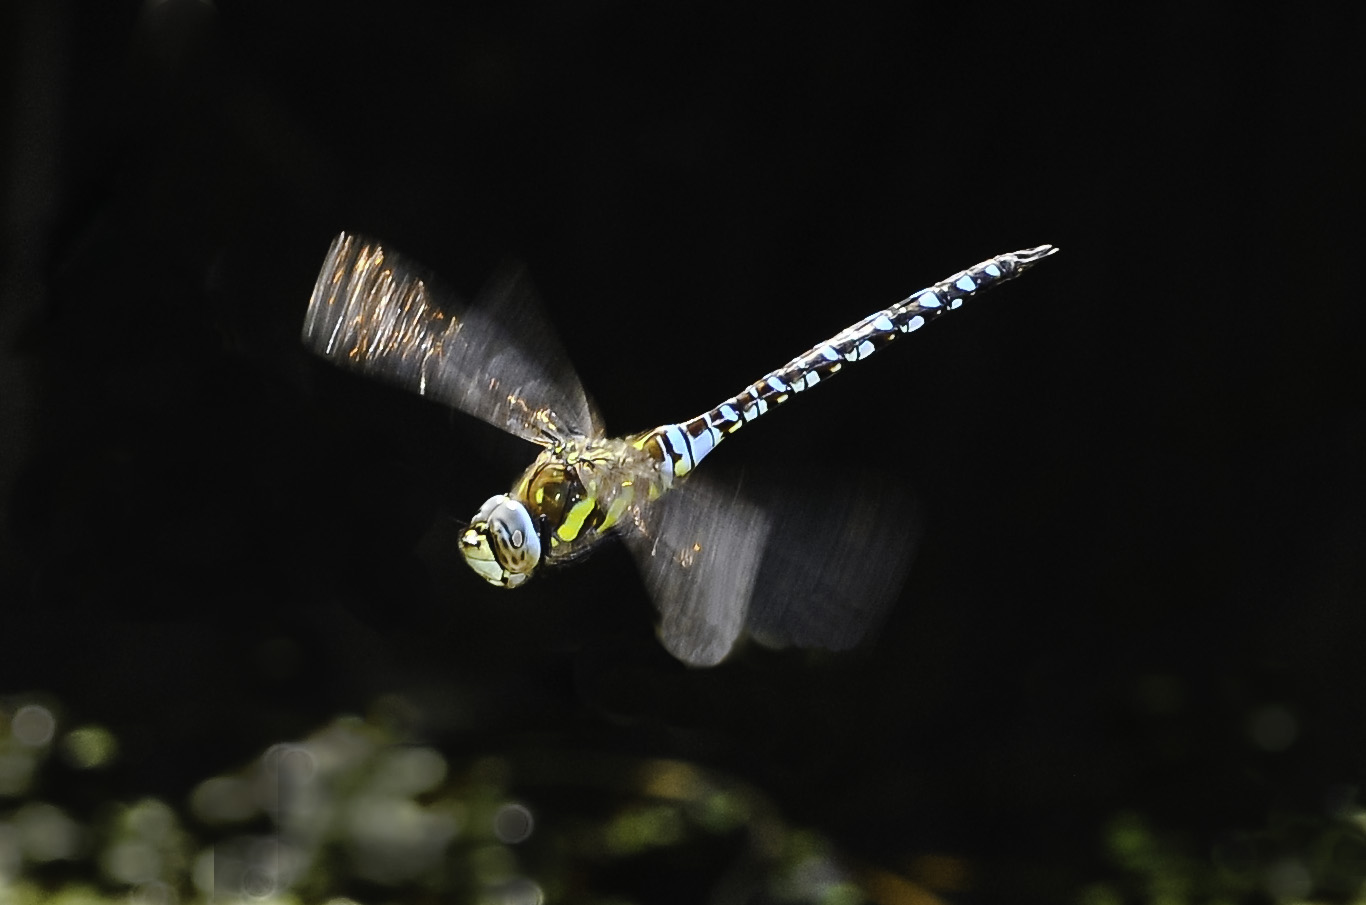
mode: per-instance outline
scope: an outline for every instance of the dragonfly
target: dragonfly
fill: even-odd
[[[847,649],[861,642],[900,588],[888,578],[907,562],[914,539],[907,514],[878,508],[876,493],[853,492],[834,508],[783,510],[800,502],[804,488],[762,504],[697,468],[723,441],[746,425],[997,284],[1013,279],[1058,250],[1048,244],[990,258],[852,324],[698,416],[622,437],[611,437],[521,274],[506,275],[472,304],[466,304],[428,270],[377,240],[343,232],[331,243],[311,296],[302,331],[304,345],[323,359],[428,397],[536,445],[540,452],[507,492],[489,497],[461,532],[457,549],[474,573],[500,588],[521,588],[538,572],[574,563],[614,535],[630,550],[658,612],[658,636],[671,654],[689,665],[712,666],[722,661],[745,635],[775,647]]]

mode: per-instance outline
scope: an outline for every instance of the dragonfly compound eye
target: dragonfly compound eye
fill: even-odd
[[[540,537],[534,522],[526,508],[518,501],[503,495],[497,495],[487,500],[462,537],[460,549],[466,561],[474,571],[491,583],[504,587],[518,587],[526,581],[539,563],[541,555]]]

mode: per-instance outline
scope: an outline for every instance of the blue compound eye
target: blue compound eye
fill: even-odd
[[[541,560],[540,539],[531,516],[522,504],[504,495],[497,495],[489,499],[475,516],[461,540],[460,549],[465,560],[476,573],[491,583],[503,587],[517,587],[526,582]]]
[[[534,522],[527,509],[518,501],[505,497],[489,516],[488,523],[494,551],[503,568],[513,574],[529,575],[539,563],[541,555],[541,544]]]

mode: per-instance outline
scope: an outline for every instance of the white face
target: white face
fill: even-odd
[[[504,495],[496,495],[485,502],[461,538],[460,550],[469,566],[487,581],[500,587],[515,588],[526,582],[539,563],[541,551],[540,538],[533,519],[521,503]]]

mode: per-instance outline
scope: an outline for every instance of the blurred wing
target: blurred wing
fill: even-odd
[[[762,509],[744,501],[737,494],[709,481],[705,475],[693,475],[686,483],[647,506],[638,531],[624,536],[660,614],[659,634],[663,645],[676,657],[694,666],[713,666],[729,653],[745,626],[748,609],[770,524]]]
[[[905,582],[922,529],[922,518],[911,491],[892,474],[879,470],[856,469],[841,476],[819,478],[805,486],[773,487],[761,497],[762,507],[772,525],[751,600],[746,629],[756,640],[767,646],[844,650],[859,644],[880,625]]]
[[[694,666],[711,666],[721,662],[744,633],[767,646],[847,650],[867,639],[885,618],[906,580],[922,530],[922,517],[911,491],[884,470],[855,469],[840,476],[801,486],[765,480],[757,501],[705,474],[695,474],[637,515],[638,531],[624,536],[660,614],[659,635],[669,653]]]
[[[475,306],[462,305],[427,272],[375,241],[341,232],[333,242],[312,292],[302,337],[309,349],[335,364],[379,378],[434,399],[532,442],[545,443],[547,435],[601,436],[601,424],[558,341],[540,311],[524,279],[513,276],[496,281]]]

